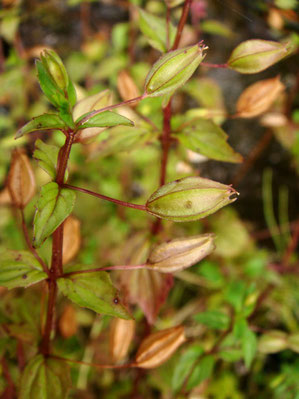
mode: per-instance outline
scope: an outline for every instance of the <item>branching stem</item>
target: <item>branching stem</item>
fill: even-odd
[[[80,270],[71,272],[67,273],[69,272],[64,273],[63,277],[69,277],[73,275],[90,273],[102,271],[117,270],[131,270],[142,269],[147,267],[147,264],[142,264],[140,265],[121,265],[109,266],[105,267],[88,269],[84,270]]]
[[[54,319],[56,298],[57,294],[57,286],[56,281],[63,273],[62,259],[63,253],[63,222],[55,231],[53,234],[52,251],[52,259],[50,273],[48,283],[48,288],[49,292],[48,299],[47,317],[40,348],[41,352],[44,356],[48,356],[50,352],[50,347],[51,333]],[[74,132],[68,132],[64,146],[61,148],[58,159],[56,182],[60,187],[63,183],[66,170],[71,149],[74,139]]]
[[[133,363],[120,365],[105,365],[94,363],[89,363],[87,362],[70,359],[65,358],[53,355],[51,355],[51,358],[56,359],[61,361],[66,362],[74,363],[80,365],[85,365],[97,368],[104,369],[127,369],[132,367],[136,367],[137,366]]]
[[[138,209],[144,211],[148,210],[147,209],[145,205],[140,205],[127,202],[109,197],[83,188],[74,186],[67,184],[65,184],[62,186],[71,189],[88,194],[95,197],[111,202],[115,203],[122,206],[129,207],[134,209]]]

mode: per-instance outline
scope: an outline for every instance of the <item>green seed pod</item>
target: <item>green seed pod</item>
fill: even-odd
[[[165,94],[174,92],[178,88],[182,86],[192,75],[205,56],[203,51],[208,48],[199,43],[189,47],[171,51],[160,57],[158,61],[155,63],[147,76],[145,84],[145,93],[149,96],[160,96]]]
[[[171,273],[183,270],[195,264],[211,253],[215,249],[214,240],[214,234],[203,234],[197,236],[175,239],[157,246],[151,253],[148,260],[148,265],[151,269],[166,273]]]
[[[234,49],[228,61],[229,68],[244,74],[251,74],[261,72],[282,59],[291,53],[292,49],[289,43],[285,43],[283,44],[278,42],[255,39],[256,40],[249,40],[241,43]]]
[[[259,352],[265,354],[276,353],[281,351],[287,349],[288,345],[287,339],[288,337],[286,333],[281,331],[276,330],[272,330],[264,334],[259,340],[258,348]]]
[[[44,50],[44,51],[41,55],[41,60],[44,66],[56,84],[61,90],[66,91],[68,87],[69,83],[69,80],[68,75],[64,66],[61,60],[57,54],[57,53],[52,50]]]
[[[171,182],[161,187],[151,195],[146,204],[147,211],[157,217],[178,222],[184,222],[197,220],[214,213],[221,208],[235,201],[239,194],[230,186],[226,185],[207,179],[199,177],[188,177]]]

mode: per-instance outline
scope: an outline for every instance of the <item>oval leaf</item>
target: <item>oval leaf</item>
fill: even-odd
[[[77,274],[71,274],[67,277],[57,279],[59,290],[73,302],[80,306],[85,307],[99,313],[126,319],[130,319],[131,317],[127,310],[121,302],[117,291],[111,281],[109,274],[105,272],[98,271],[96,272],[92,272]],[[84,267],[78,265],[67,269],[68,273],[84,270]]]
[[[120,125],[133,126],[134,124],[132,121],[125,117],[114,112],[110,111],[104,111],[92,116],[93,111],[90,113],[90,117],[86,122],[81,125],[79,125],[78,129],[92,128],[101,127],[110,127]],[[88,118],[88,114],[83,117]],[[81,121],[80,120],[75,122],[77,123]]]
[[[45,279],[48,277],[46,273],[43,270],[41,265],[34,256],[30,252],[26,251],[7,251],[1,253],[0,258],[0,286],[6,287],[10,289],[18,287],[27,287]]]
[[[39,166],[49,174],[52,179],[55,179],[56,175],[56,168],[58,157],[59,152],[59,148],[53,145],[46,144],[42,140],[38,139],[35,143],[35,150],[33,156],[37,161],[38,159]]]
[[[42,90],[50,102],[57,108],[68,108],[68,101],[63,92],[57,85],[52,78],[49,72],[39,59],[36,64],[39,82]]]
[[[68,396],[68,392],[71,386],[70,372],[67,364],[52,358],[45,358],[41,355],[37,355],[27,365],[22,375],[18,399],[66,399]]]
[[[166,29],[165,19],[149,13],[139,8],[139,26],[142,33],[146,36],[148,40],[150,45],[154,48],[162,52],[167,52],[167,35],[169,34],[169,41],[168,47],[170,48],[172,46],[175,36],[176,32],[175,28],[171,22],[169,24],[169,32],[168,34]]]
[[[51,130],[55,129],[62,130],[67,128],[66,124],[63,121],[58,115],[54,114],[44,114],[34,118],[25,125],[20,129],[18,130],[16,134],[15,139],[19,138],[25,134],[40,130]]]
[[[214,159],[219,161],[237,163],[242,162],[242,156],[234,151],[231,146],[227,142],[228,136],[220,127],[210,120],[200,118],[192,121],[184,127],[184,129],[178,134],[176,136],[181,143],[186,147],[211,159]]]
[[[64,188],[59,188],[58,184],[54,182],[50,182],[42,187],[40,197],[37,203],[37,208],[34,220],[34,245],[37,247],[41,245],[47,237],[49,237],[69,215],[72,211],[74,206],[76,195],[74,191]]]

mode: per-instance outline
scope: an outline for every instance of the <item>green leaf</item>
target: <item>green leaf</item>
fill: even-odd
[[[60,117],[70,129],[74,130],[75,126],[75,125],[71,111],[70,104],[66,104],[66,105],[60,107],[59,114]]]
[[[201,28],[202,32],[209,34],[212,34],[222,36],[228,38],[232,38],[234,35],[232,30],[222,22],[216,20],[208,19],[210,20],[205,20],[201,22]]]
[[[57,129],[61,130],[66,129],[66,125],[62,119],[56,114],[44,114],[37,117],[35,117],[29,122],[20,129],[18,130],[16,134],[15,139],[19,138],[25,134],[40,130],[50,130]]]
[[[10,251],[6,250],[0,254],[0,286],[6,287],[10,289],[18,287],[27,287],[38,282],[43,280],[47,278],[47,274],[43,270],[41,265],[34,256],[30,252],[26,251]]]
[[[233,51],[228,61],[228,67],[243,74],[251,74],[260,72],[283,59],[292,52],[292,47],[289,42],[283,44],[278,42],[256,39],[245,41],[238,45]]]
[[[41,245],[47,237],[49,237],[70,214],[72,211],[74,206],[76,195],[74,191],[66,188],[59,188],[58,184],[54,182],[50,182],[42,187],[40,197],[37,203],[37,209],[34,220],[34,245],[37,247]]]
[[[45,358],[39,354],[30,361],[26,367],[22,375],[19,392],[19,399],[66,399],[68,396],[68,392],[71,386],[69,367],[65,362],[50,358]]]
[[[37,61],[36,66],[38,74],[38,77],[40,84],[42,90],[50,102],[57,108],[68,106],[68,101],[62,91],[56,84],[41,61]]]
[[[76,91],[73,83],[69,78],[69,81],[67,89],[68,98],[70,103],[73,108],[76,103],[77,99]]]
[[[108,137],[100,143],[97,150],[92,156],[98,156],[103,157],[105,156],[117,154],[121,152],[127,152],[131,151],[135,149],[141,145],[155,137],[152,132],[147,129],[138,128],[130,127],[116,127],[109,130]]]
[[[43,140],[37,139],[35,143],[35,150],[33,154],[33,157],[37,160],[38,160],[40,167],[48,173],[53,180],[55,179],[56,175],[56,168],[59,151],[59,148],[53,145],[51,145],[47,144],[42,141]]]
[[[243,306],[246,293],[246,285],[244,281],[238,280],[240,281],[234,281],[229,284],[225,295],[225,299],[233,306],[237,313],[241,311]]]
[[[104,111],[100,113],[93,116],[92,115],[93,111],[88,114],[86,114],[80,117],[76,122],[77,125],[83,117],[84,118],[90,114],[91,114],[91,117],[83,124],[78,126],[78,130],[80,129],[96,127],[111,127],[119,125],[133,126],[134,124],[132,121],[125,117],[116,113],[109,111]]]
[[[147,37],[149,42],[152,47],[162,52],[167,52],[167,28],[165,22],[165,18],[162,18],[149,13],[139,8],[139,27],[143,34]],[[169,26],[169,43],[168,47],[171,48],[175,38],[176,33],[176,29],[170,21]]]
[[[197,386],[202,382],[211,376],[214,367],[215,361],[214,357],[212,355],[208,355],[208,356],[203,357],[196,366],[193,371],[188,381],[187,387],[188,391]]]
[[[194,344],[187,349],[185,353],[180,357],[178,362],[177,362],[172,376],[172,380],[171,384],[174,391],[178,391],[181,387],[184,381],[190,372],[194,363],[204,352],[202,347],[198,344]]]
[[[208,311],[202,312],[194,316],[194,319],[200,323],[205,325],[213,329],[221,330],[225,330],[227,329],[229,325],[230,319],[228,315],[220,311],[216,310],[212,310]]]
[[[58,286],[61,292],[73,302],[80,306],[90,309],[100,314],[105,314],[116,317],[127,319],[131,319],[130,315],[120,300],[118,292],[112,283],[109,274],[103,271],[98,271],[96,272],[90,272],[86,273],[69,275],[69,277],[61,278],[57,279]],[[67,273],[83,270],[89,268],[86,266],[75,265],[67,269]]]
[[[247,325],[243,332],[241,342],[242,340],[242,347],[243,355],[246,367],[250,368],[251,365],[256,353],[257,349],[257,341],[256,334],[252,331],[250,329],[248,325]]]
[[[227,142],[228,136],[220,127],[210,120],[204,119],[195,119],[188,124],[181,132],[175,135],[184,146],[209,158],[220,161],[237,163],[242,161],[242,156],[234,151],[231,146]]]

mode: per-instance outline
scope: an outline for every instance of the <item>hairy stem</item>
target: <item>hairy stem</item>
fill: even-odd
[[[74,186],[67,184],[65,184],[62,186],[71,189],[88,194],[95,197],[111,202],[115,203],[119,205],[136,209],[143,210],[141,211],[146,211],[147,209],[145,205],[141,205],[130,203],[120,200],[109,197],[86,189]]]

